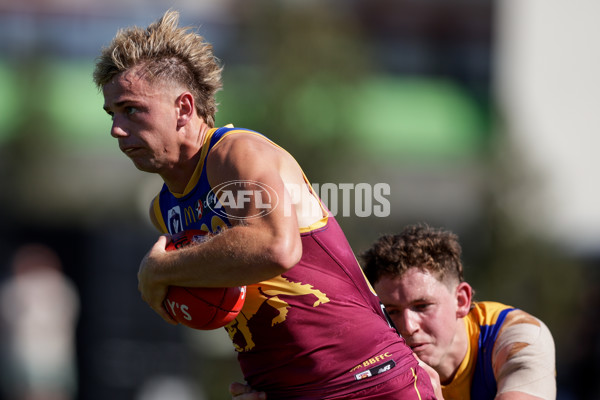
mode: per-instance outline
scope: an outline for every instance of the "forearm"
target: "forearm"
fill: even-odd
[[[546,400],[544,398],[527,394],[522,392],[505,392],[507,393],[502,393],[497,395],[494,400]]]
[[[235,226],[209,239],[208,241],[170,252],[150,253],[147,264],[149,279],[162,285],[166,285],[194,287],[227,287],[245,285],[262,281],[281,274],[296,264],[301,253],[301,244],[297,238],[298,243],[287,243],[291,239],[264,232],[245,226]]]

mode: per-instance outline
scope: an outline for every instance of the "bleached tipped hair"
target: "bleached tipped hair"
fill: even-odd
[[[145,78],[151,82],[159,80],[174,84],[180,84],[193,94],[197,112],[210,127],[214,127],[214,118],[217,108],[215,93],[222,88],[221,76],[222,68],[218,60],[213,54],[212,45],[206,42],[204,38],[187,27],[178,27],[179,15],[177,11],[169,10],[162,17],[145,28],[133,27],[119,30],[109,46],[103,48],[101,54],[97,59],[93,76],[94,82],[99,89],[112,80],[115,75],[139,66],[143,67]]]

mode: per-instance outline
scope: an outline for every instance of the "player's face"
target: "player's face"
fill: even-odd
[[[436,369],[442,365],[453,364],[459,363],[465,353],[456,355],[457,333],[461,327],[464,331],[463,320],[457,317],[458,304],[455,287],[450,288],[429,273],[412,267],[400,277],[383,277],[375,284],[374,288],[402,336],[420,359]]]
[[[104,108],[112,118],[111,135],[118,139],[120,148],[133,162],[138,169],[148,172],[158,173],[173,166],[178,161],[180,148],[179,137],[177,133],[177,109],[176,104],[177,92],[175,88],[164,85],[153,85],[140,76],[135,69],[118,75],[103,87],[103,92],[105,101]]]

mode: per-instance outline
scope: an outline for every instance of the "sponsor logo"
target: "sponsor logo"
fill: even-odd
[[[372,376],[370,370],[365,370],[367,371],[364,371],[355,375],[355,379],[357,380],[361,380]]]
[[[392,366],[388,364],[381,368],[379,368],[377,372],[378,374],[381,373],[385,372],[391,369],[392,367]]]
[[[201,200],[198,200],[196,205],[197,219],[199,220],[202,218],[203,212],[204,207]]]
[[[391,370],[396,364],[394,360],[390,360],[377,366],[361,372],[356,374],[355,375],[355,380],[360,380],[383,373]]]
[[[195,210],[193,210],[192,206],[188,206],[184,208],[185,226],[188,226],[197,221],[196,218],[196,214]]]
[[[167,298],[166,301],[171,314],[174,318],[177,314],[177,312],[181,312],[181,314],[183,314],[184,319],[185,319],[191,322],[192,318],[188,311],[189,307],[187,305],[174,302]]]

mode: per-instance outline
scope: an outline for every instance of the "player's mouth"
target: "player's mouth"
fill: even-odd
[[[123,148],[122,151],[124,153],[127,155],[130,155],[137,151],[141,149],[140,147],[126,147],[128,148]]]
[[[425,346],[427,346],[427,343],[410,343],[409,346],[415,352],[424,350]]]

